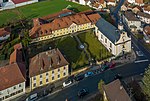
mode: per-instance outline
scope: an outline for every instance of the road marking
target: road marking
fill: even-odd
[[[137,63],[149,61],[148,59],[144,59],[146,60],[140,60],[134,62]]]

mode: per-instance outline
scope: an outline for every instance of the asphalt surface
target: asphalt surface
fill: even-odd
[[[79,99],[77,95],[78,91],[83,88],[87,88],[89,91],[90,92],[89,95],[95,93],[97,90],[98,92],[98,82],[102,79],[106,82],[108,83],[114,80],[115,75],[119,73],[120,74],[121,74],[123,78],[129,77],[130,75],[130,77],[136,75],[140,75],[138,74],[144,73],[146,67],[148,67],[149,62],[144,62],[140,63],[133,63],[125,65],[120,67],[105,71],[105,72],[98,74],[95,75],[84,79],[84,80],[81,81],[72,85],[70,85],[70,87],[65,88],[58,92],[48,96],[41,99],[40,101],[65,101],[66,98],[70,100],[71,101],[84,101],[85,98],[89,96],[88,95],[83,98],[84,99]]]

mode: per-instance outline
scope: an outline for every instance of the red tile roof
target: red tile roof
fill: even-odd
[[[63,56],[59,50],[60,49],[54,49],[44,52],[38,54],[32,58],[31,58],[29,66],[29,77],[32,77],[48,71],[64,66],[68,65],[69,64]]]
[[[150,25],[146,25],[148,26],[144,27],[144,32],[148,35],[150,35]]]
[[[135,0],[135,3],[142,4],[143,4],[143,0]]]
[[[36,22],[34,18],[34,23],[35,23],[37,24],[33,24],[37,26],[35,26],[30,30],[30,34],[29,34],[31,38],[36,38],[40,36],[44,36],[52,34],[52,30],[53,31],[60,29],[67,28],[72,24],[74,23],[78,25],[89,23],[93,21],[94,20],[98,20],[101,16],[98,14],[89,14],[87,15],[83,13],[78,13],[76,14],[67,16],[58,18],[56,18],[52,21],[49,23],[44,24],[38,21],[40,20],[38,19],[37,18]],[[41,24],[38,24],[36,23],[40,23]]]
[[[17,63],[13,63],[15,64],[11,64],[3,67],[0,67],[0,91],[8,88],[18,84],[21,83],[25,82],[26,81],[21,72]]]
[[[14,51],[10,56],[10,62],[9,63],[11,64],[21,62],[23,62],[22,51],[15,49]]]
[[[6,27],[4,28],[0,28],[0,37],[5,36],[11,33],[11,31],[10,27]]]
[[[19,43],[15,45],[14,44],[14,49],[18,49],[18,50],[22,49],[22,45],[23,44]]]
[[[31,0],[12,0],[14,4],[17,4],[30,1]]]

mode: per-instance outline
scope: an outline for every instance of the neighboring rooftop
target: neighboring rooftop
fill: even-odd
[[[138,12],[137,15],[150,19],[150,14],[142,12]]]
[[[11,1],[15,4],[17,4],[30,1],[31,0],[13,0]]]
[[[125,13],[125,17],[130,21],[141,21],[139,19],[135,17],[134,13],[131,11],[126,11]]]
[[[135,3],[142,4],[144,3],[143,0],[135,0]]]
[[[146,25],[148,26],[144,27],[144,32],[148,35],[150,35],[150,25]]]
[[[60,49],[54,49],[44,52],[38,54],[32,58],[31,58],[29,66],[29,76],[32,77],[36,75],[38,75],[45,72],[55,69],[60,67],[65,66],[69,64],[63,56],[59,50]]]
[[[10,27],[6,27],[4,28],[0,28],[0,37],[5,36],[9,34],[11,34],[11,32]]]
[[[21,70],[19,68],[18,64],[16,63],[8,65],[7,65],[3,67],[0,67],[0,82],[1,80],[0,87],[0,91],[4,90],[5,89],[13,86],[20,83],[25,82],[25,79],[21,72]]]
[[[39,37],[40,36],[44,36],[49,34],[49,35],[53,33],[51,32],[59,29],[67,28],[74,23],[78,25],[89,23],[91,22],[92,23],[96,23],[96,22],[100,17],[101,16],[97,13],[91,14],[80,13],[76,13],[78,14],[75,14],[67,16],[55,18],[52,22],[47,23],[43,23],[43,20],[39,19],[35,20],[34,18],[34,24],[35,26],[31,29],[30,33],[30,37],[33,38]]]
[[[107,101],[133,101],[131,99],[125,90],[121,83],[119,79],[116,80],[108,84],[103,86],[103,90],[105,91],[107,99],[109,100]]]
[[[147,4],[143,6],[143,9],[146,11],[150,11],[150,4]]]
[[[118,41],[120,37],[120,34],[117,28],[102,18],[98,20],[96,24],[97,28],[98,26],[99,31],[101,31],[111,42],[115,43],[115,41]]]

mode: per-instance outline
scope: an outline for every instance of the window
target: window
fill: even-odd
[[[107,39],[105,39],[105,43],[107,43]]]
[[[36,80],[36,77],[32,78],[35,80]]]
[[[66,66],[64,66],[64,71],[66,68]]]
[[[50,74],[46,73],[46,77],[47,76]]]
[[[103,39],[103,35],[101,35],[101,39]]]
[[[54,76],[53,75],[52,80],[54,80]]]
[[[59,80],[60,76],[58,73],[58,78]]]
[[[14,86],[14,89],[16,89],[16,86]]]
[[[54,74],[54,71],[52,71],[52,74]]]
[[[46,82],[48,82],[48,79],[46,79]]]
[[[35,82],[33,86],[36,87],[36,83]]]
[[[112,43],[110,43],[110,47],[112,48]]]
[[[42,81],[40,81],[40,85],[42,85]]]
[[[42,75],[40,75],[40,78],[42,78]]]
[[[61,69],[58,69],[58,73],[60,70]]]
[[[19,87],[21,87],[21,84],[19,84]]]
[[[63,75],[64,76],[67,74],[64,72]]]

